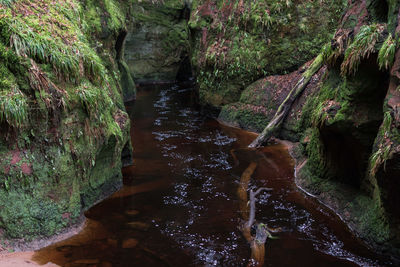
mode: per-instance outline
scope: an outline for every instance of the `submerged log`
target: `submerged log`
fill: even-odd
[[[263,266],[265,259],[265,245],[267,238],[272,236],[267,229],[265,225],[261,223],[257,225],[256,232],[256,236],[251,238],[250,246],[251,248],[251,259],[248,264],[247,267],[259,266]],[[250,232],[255,220],[255,208],[256,196],[263,191],[268,190],[273,190],[269,188],[260,188],[255,192],[250,189],[250,210],[249,219],[245,227],[246,231]]]
[[[303,92],[309,83],[314,74],[320,70],[324,63],[323,56],[320,54],[313,62],[308,69],[304,73],[300,79],[292,89],[286,98],[281,104],[272,119],[262,132],[248,147],[253,148],[259,147],[265,144],[272,136],[277,135],[293,104],[296,100]]]
[[[251,252],[251,258],[248,263],[247,267],[263,266],[265,259],[265,243],[268,238],[272,238],[270,231],[271,229],[262,223],[257,225],[256,234],[254,238],[251,233],[251,229],[255,221],[255,216],[256,210],[255,205],[257,200],[256,196],[263,191],[273,190],[272,189],[263,187],[258,189],[254,192],[252,189],[248,190],[250,182],[252,176],[256,169],[258,164],[252,161],[246,169],[242,174],[238,191],[238,195],[240,200],[239,204],[242,217],[246,222],[242,226],[241,230],[243,235],[250,244]],[[248,192],[249,190],[249,201],[248,198]]]

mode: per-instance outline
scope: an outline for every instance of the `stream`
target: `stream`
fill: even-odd
[[[78,234],[69,239],[37,251],[34,256],[35,261],[44,264],[50,262],[64,266],[247,266],[251,253],[250,247],[239,227],[244,223],[238,193],[239,184],[242,174],[250,164],[255,162],[257,166],[251,177],[249,188],[267,187],[271,189],[260,194],[256,204],[256,220],[281,231],[273,235],[278,239],[268,239],[265,245],[265,266],[375,266],[388,264],[354,237],[336,215],[313,199],[302,194],[294,185],[294,163],[283,144],[276,144],[255,151],[244,149],[257,135],[222,125],[215,120],[204,117],[194,106],[193,87],[181,85],[167,85],[140,88],[135,103],[126,107],[132,119],[131,132],[134,164],[123,169],[124,187],[86,212],[87,221],[84,229]]]

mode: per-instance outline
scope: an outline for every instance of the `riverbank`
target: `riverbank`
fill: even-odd
[[[33,261],[32,258],[34,254],[34,252],[30,251],[32,252],[19,252],[3,254],[0,253],[0,267],[27,267],[38,266],[53,267],[60,266],[52,263],[48,263],[44,265],[40,265]]]
[[[76,235],[84,229],[87,222],[85,217],[82,215],[79,219],[77,223],[65,229],[60,233],[48,238],[42,238],[35,240],[31,242],[26,242],[22,240],[14,240],[10,241],[6,239],[1,235],[0,236],[1,243],[0,244],[0,267],[18,267],[41,266],[49,266],[47,267],[60,266],[52,263],[48,263],[44,265],[40,265],[33,260],[33,256],[35,253],[35,251],[70,238]]]

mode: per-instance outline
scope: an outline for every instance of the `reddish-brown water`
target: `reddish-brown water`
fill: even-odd
[[[246,266],[251,254],[250,247],[239,228],[242,223],[237,192],[241,175],[251,162],[259,163],[250,183],[251,188],[268,187],[274,189],[260,195],[257,202],[256,220],[269,226],[282,228],[282,232],[277,234],[278,239],[268,240],[266,244],[265,266],[370,266],[390,264],[380,260],[378,256],[359,242],[336,216],[312,199],[307,198],[297,190],[294,184],[294,165],[284,145],[273,145],[258,151],[243,149],[255,138],[254,134],[220,125],[214,120],[204,118],[192,107],[191,88],[175,86],[140,90],[136,104],[127,107],[132,119],[132,141],[134,149],[134,165],[123,170],[125,188],[86,212],[87,225],[83,231],[70,239],[38,251],[33,258],[40,263],[52,262],[64,266]],[[238,159],[236,163],[232,155]]]

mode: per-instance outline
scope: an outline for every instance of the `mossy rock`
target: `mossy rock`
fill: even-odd
[[[241,1],[231,1],[227,2],[222,0],[204,1],[192,1],[193,12],[189,22],[192,32],[192,64],[196,72],[200,92],[200,96],[212,94],[223,96],[227,95],[233,84],[235,89],[241,91],[261,77],[277,74],[285,74],[294,71],[318,54],[322,45],[330,40],[345,7],[347,2],[343,1],[312,2],[308,1],[285,2],[281,1],[264,0],[245,4]],[[222,101],[214,101],[213,105],[219,106],[238,101],[240,95],[236,91],[232,91],[232,95],[236,97]],[[213,98],[208,97],[200,99],[209,104]]]
[[[136,83],[147,83],[157,81],[175,81],[182,59],[187,56],[189,49],[189,33],[186,19],[183,12],[187,9],[185,1],[169,0],[162,3],[151,1],[135,1],[135,7],[130,15],[132,22],[129,26],[124,57],[129,68],[131,75]]]
[[[128,10],[121,9],[119,1],[110,0],[98,1],[36,1],[19,0],[1,8],[0,29],[0,48],[1,52],[0,73],[0,94],[9,97],[20,97],[18,101],[25,104],[11,110],[18,120],[9,120],[10,116],[0,116],[0,140],[7,140],[7,144],[2,141],[0,147],[0,225],[8,238],[24,238],[29,240],[42,236],[52,236],[66,226],[73,224],[83,211],[121,186],[121,155],[123,148],[130,144],[130,120],[125,111],[121,81],[123,75],[118,68],[117,52],[115,48],[120,30],[126,27],[125,14]],[[1,105],[0,114],[10,112]],[[123,85],[132,89],[133,84]]]

